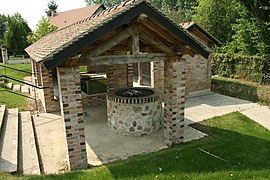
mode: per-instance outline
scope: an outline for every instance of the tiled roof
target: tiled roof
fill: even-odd
[[[101,11],[105,9],[103,5],[97,4],[99,5],[90,6],[81,8],[57,13],[52,17],[49,18],[49,23],[58,27],[58,29],[62,29],[62,28],[70,25],[87,18],[91,16],[99,11]]]
[[[181,26],[188,31],[192,33],[193,30],[195,29],[199,31],[206,36],[209,40],[213,42],[214,44],[219,45],[221,44],[215,37],[203,28],[200,26],[195,22],[187,22],[183,23],[180,23]]]
[[[54,67],[68,58],[78,52],[83,48],[82,45],[84,43],[92,43],[88,40],[95,41],[98,39],[97,34],[103,34],[108,32],[114,29],[109,28],[116,28],[116,26],[124,23],[127,21],[127,17],[123,14],[128,14],[130,19],[140,15],[135,13],[141,13],[147,11],[150,15],[155,16],[156,20],[160,23],[162,21],[165,26],[171,26],[173,33],[177,33],[181,35],[188,45],[192,45],[191,47],[197,51],[207,57],[209,53],[203,45],[197,41],[190,35],[184,30],[162,14],[161,12],[156,9],[150,4],[144,0],[127,0],[125,2],[96,14],[83,20],[61,29],[55,31],[47,35],[25,49],[32,59],[38,62],[46,62],[50,68]]]

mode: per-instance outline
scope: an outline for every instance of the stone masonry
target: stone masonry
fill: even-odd
[[[185,83],[186,79],[185,64],[185,59],[181,59],[177,57],[173,58],[169,58],[165,60],[164,67],[165,72],[164,73],[164,79],[165,83],[164,92],[165,96],[164,113],[164,133],[165,143],[168,145],[183,142],[184,134],[184,120],[185,98]]]
[[[83,114],[82,97],[80,86],[80,80],[79,67],[58,67],[57,72],[59,88],[60,96],[60,100],[61,114],[64,120],[66,133],[66,137],[68,148],[69,161],[71,169],[81,169],[87,167],[87,159],[85,139]]]

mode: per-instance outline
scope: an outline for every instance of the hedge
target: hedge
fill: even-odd
[[[218,75],[224,77],[228,77],[238,79],[238,78],[251,81],[260,83],[261,84],[270,84],[270,56],[263,56],[265,57],[257,56],[246,56],[227,54],[213,53],[212,60],[212,74],[214,75]]]

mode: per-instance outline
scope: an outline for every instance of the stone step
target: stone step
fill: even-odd
[[[22,93],[26,93],[29,94],[30,92],[29,86],[25,85],[24,85],[22,86],[21,87],[21,91]]]
[[[21,85],[17,84],[15,85],[13,85],[13,91],[20,91],[21,87]]]
[[[2,126],[2,125],[5,113],[5,105],[0,105],[0,136],[1,138]]]
[[[19,156],[18,169],[19,173],[26,175],[39,175],[40,173],[38,157],[37,149],[34,134],[33,125],[32,123],[30,111],[26,111],[28,112],[20,112],[19,115],[19,119],[20,127],[19,125],[20,131],[20,136],[18,137],[21,137],[19,141]]]
[[[6,86],[8,89],[12,89],[13,87],[13,83],[9,82],[11,83],[7,83]]]
[[[13,108],[15,109],[9,109],[7,110],[4,118],[2,135],[0,141],[0,171],[7,172],[16,172],[17,170],[17,163],[18,163],[17,159],[18,155],[17,156],[18,150],[18,108]]]

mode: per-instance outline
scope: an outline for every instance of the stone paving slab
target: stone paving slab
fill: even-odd
[[[11,83],[7,83],[6,86],[7,88],[12,89],[13,88],[13,84]]]
[[[13,86],[13,91],[20,91],[21,90],[21,86],[18,84],[14,85]]]
[[[37,141],[40,151],[41,157],[41,161],[44,173],[47,174],[63,172],[69,170],[68,156],[66,140],[64,126],[62,117],[58,114],[47,113],[43,113],[38,116],[34,118],[34,122],[37,135]]]
[[[3,128],[3,136],[1,137],[0,146],[0,153],[1,151],[0,158],[0,171],[9,172],[16,172],[17,170],[17,166],[18,140],[18,109],[16,108],[14,109],[8,109],[4,121],[5,119],[5,124]]]
[[[258,106],[250,109],[247,109],[240,112],[245,115],[251,119],[252,119],[260,124],[269,130],[270,130],[270,108],[266,106],[264,106],[256,105]]]
[[[21,86],[21,91],[22,93],[26,93],[29,94],[30,92],[29,86],[25,85],[23,86]]]
[[[37,151],[33,128],[31,120],[31,116],[29,111],[25,112],[20,112],[21,126],[22,137],[21,141],[22,153],[22,162],[20,162],[19,167],[21,167],[22,173],[25,175],[31,175],[36,174],[36,175],[40,174],[39,164]]]

